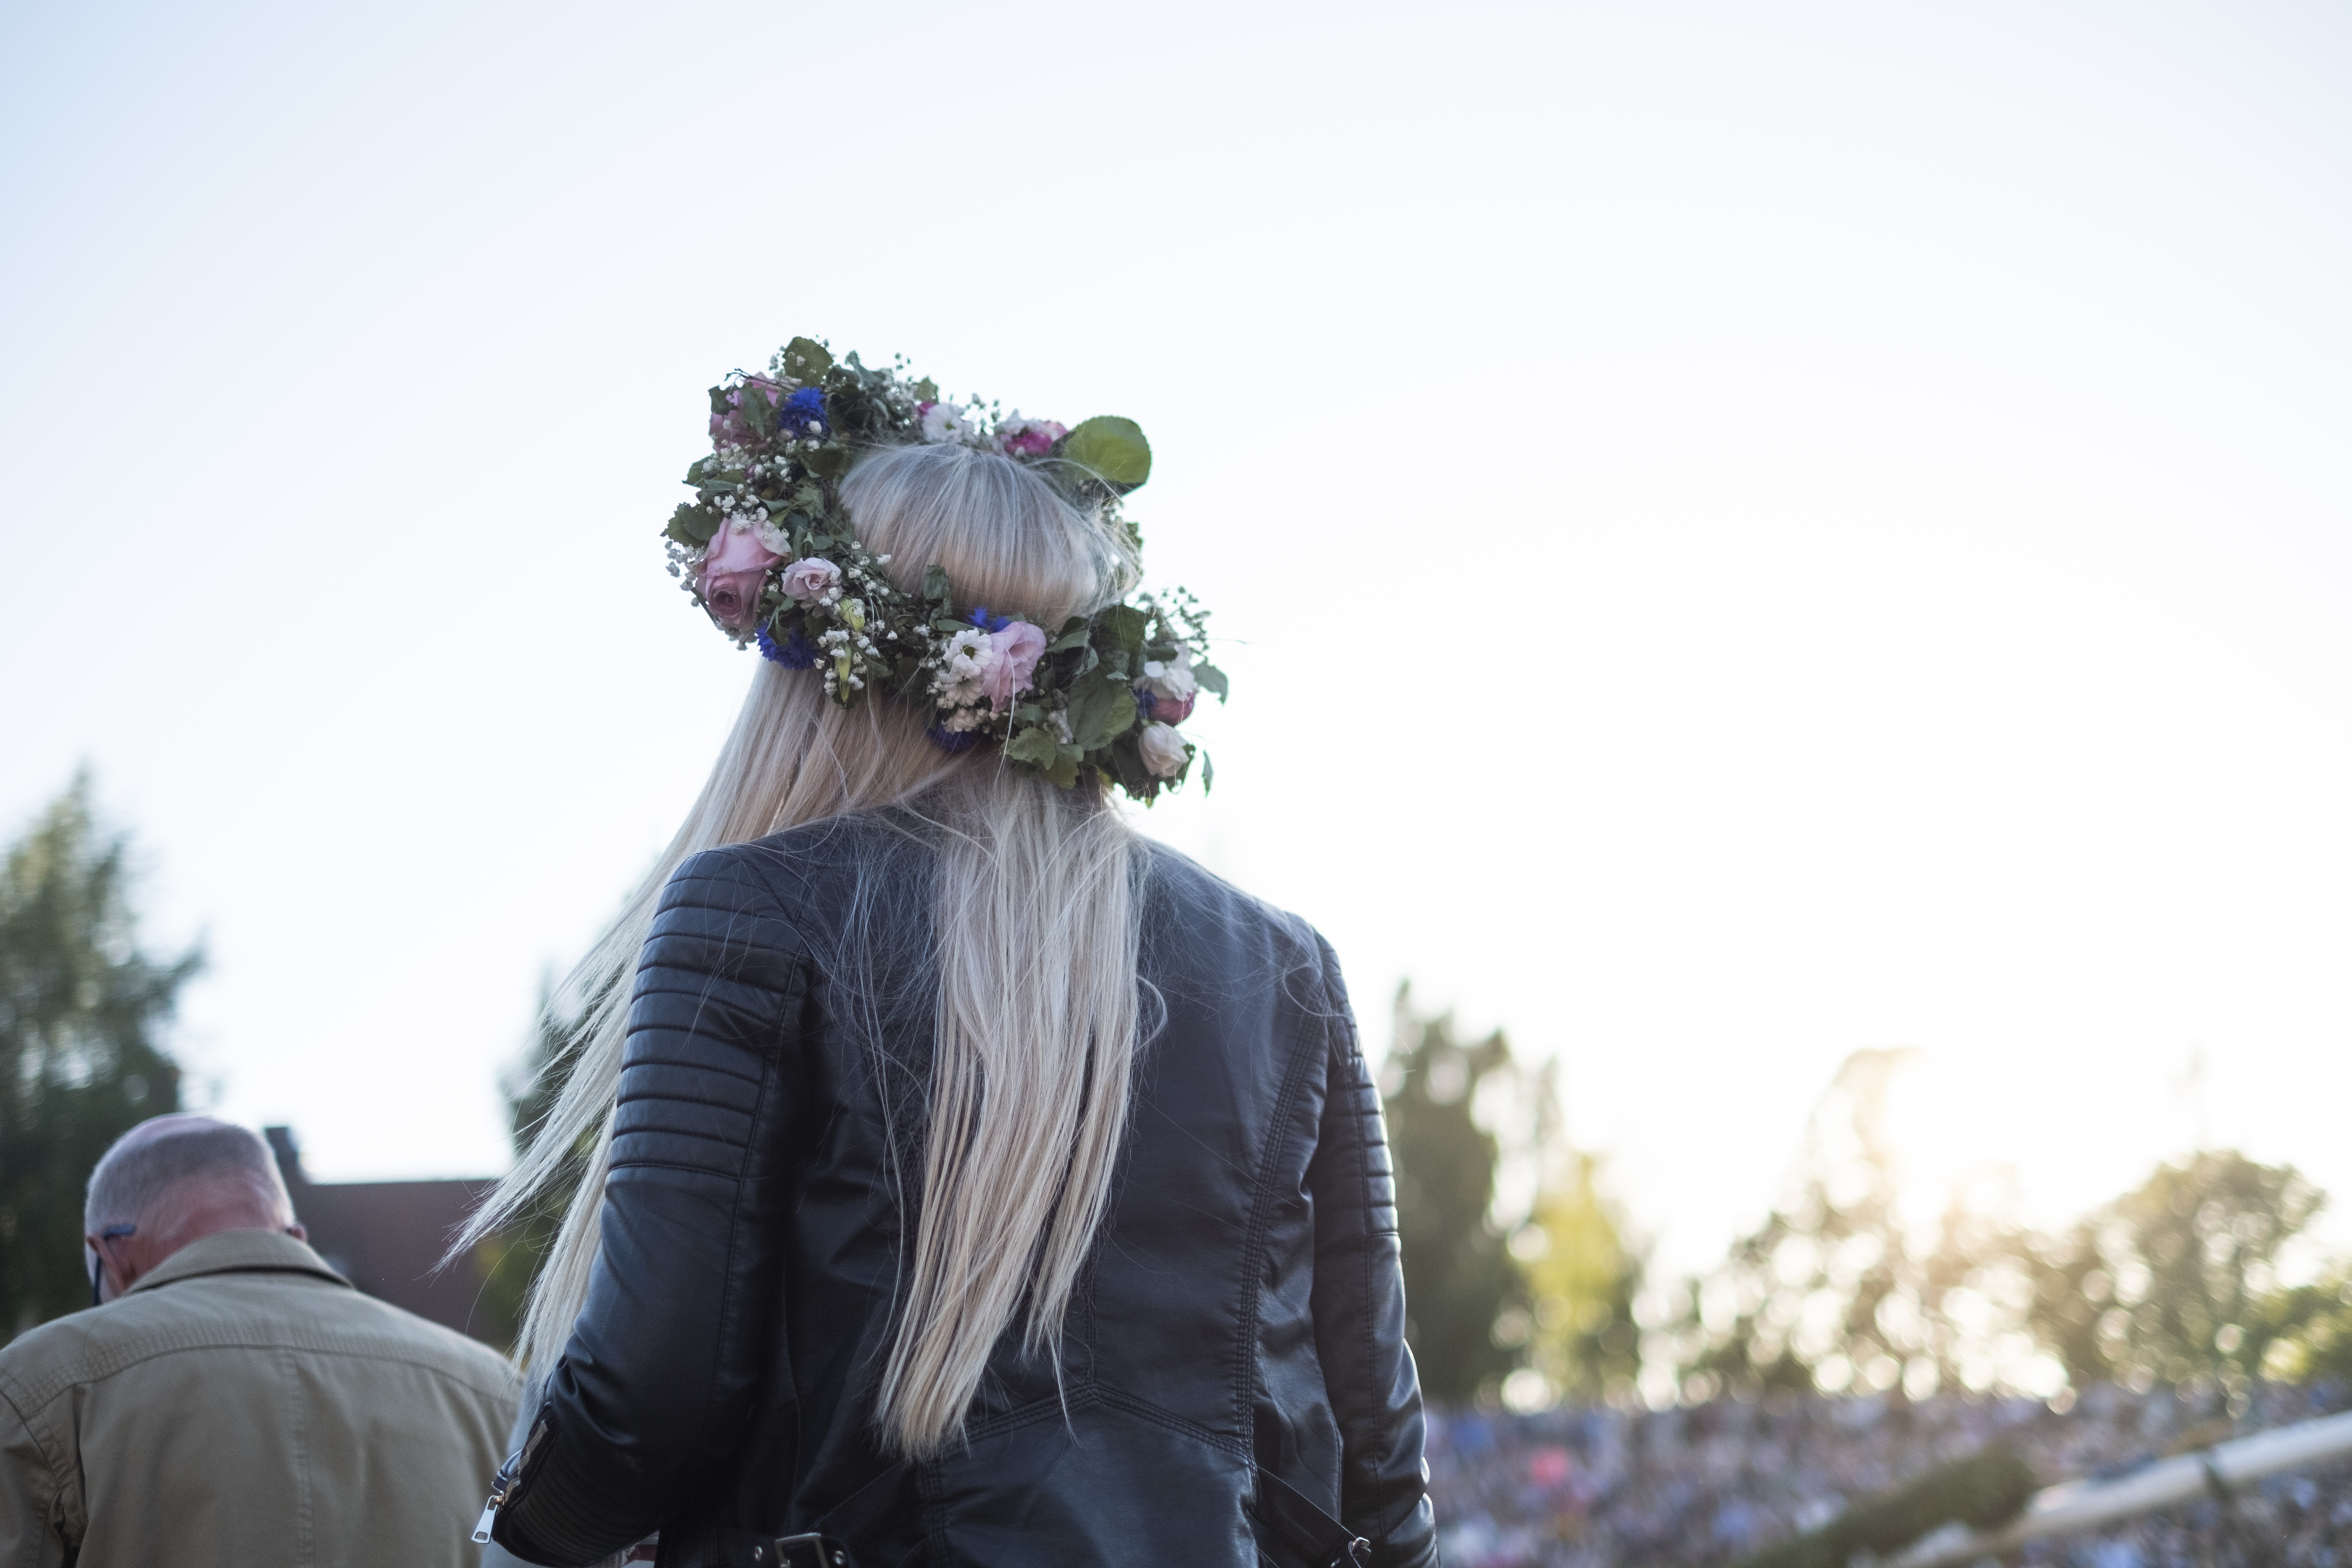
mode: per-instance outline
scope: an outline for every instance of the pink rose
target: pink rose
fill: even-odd
[[[1055,422],[1043,420],[1015,419],[1000,427],[998,434],[1002,449],[1011,456],[1043,456],[1049,452],[1055,442],[1066,434],[1066,427]]]
[[[713,415],[709,422],[709,432],[715,445],[748,446],[754,437],[754,432],[740,411],[743,389],[739,387],[730,392],[728,399],[731,412]],[[773,408],[781,405],[788,395],[782,386],[762,378],[748,377],[745,385],[759,388]]]
[[[783,593],[805,607],[818,601],[840,581],[841,574],[837,566],[824,559],[813,557],[797,560],[790,565],[782,577],[780,585]]]
[[[746,630],[756,621],[766,574],[781,557],[763,544],[755,530],[738,530],[730,521],[710,542],[698,582],[699,594],[716,619],[731,629]]]
[[[989,634],[989,642],[995,656],[982,674],[982,688],[995,710],[1002,713],[1011,706],[1013,697],[1029,687],[1046,643],[1045,634],[1037,626],[1016,620],[1003,629]]]
[[[1194,709],[1197,693],[1179,699],[1158,695],[1148,683],[1135,687],[1139,706],[1148,720],[1171,725],[1181,724]]]

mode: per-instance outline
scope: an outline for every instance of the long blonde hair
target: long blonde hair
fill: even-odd
[[[938,988],[919,1215],[903,1283],[903,1308],[879,1382],[876,1415],[887,1443],[909,1456],[935,1453],[956,1436],[995,1344],[1026,1300],[1025,1348],[1058,1354],[1062,1321],[1110,1192],[1139,1033],[1134,836],[1097,787],[1064,791],[984,748],[956,757],[931,744],[914,709],[880,696],[845,711],[824,697],[815,676],[762,661],[737,722],[691,812],[627,907],[558,991],[550,1009],[570,1009],[568,1081],[516,1166],[469,1222],[459,1248],[521,1214],[576,1170],[581,1178],[530,1299],[517,1349],[526,1368],[551,1368],[586,1298],[595,1256],[634,966],[671,872],[691,854],[848,814],[897,806],[928,822],[937,850],[932,929]],[[911,589],[932,563],[946,567],[961,598],[1051,627],[1121,598],[1137,578],[1132,546],[1035,473],[1011,459],[950,444],[888,448],[867,456],[843,482],[844,502],[867,547],[890,556],[893,579]]]

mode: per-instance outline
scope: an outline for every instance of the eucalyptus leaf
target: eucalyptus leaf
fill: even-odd
[[[804,336],[795,336],[786,346],[781,356],[782,373],[805,384],[815,384],[834,364],[833,357],[825,347]]]
[[[1191,668],[1199,686],[1213,692],[1223,701],[1229,696],[1229,685],[1227,676],[1216,667],[1203,663],[1195,663]]]
[[[719,523],[716,515],[702,508],[689,503],[682,503],[676,510],[665,531],[671,538],[681,543],[696,546],[706,545],[717,531]]]
[[[1202,792],[1204,796],[1212,791],[1213,779],[1213,766],[1209,755],[1204,749],[1199,749],[1197,752],[1201,761],[1202,771]]]
[[[1120,416],[1097,416],[1072,429],[1062,445],[1062,455],[1069,461],[1091,472],[1118,491],[1131,490],[1148,481],[1151,462],[1150,449],[1141,429],[1134,421]]]
[[[764,437],[772,436],[775,428],[776,409],[767,395],[759,386],[747,384],[740,391],[740,409],[747,422],[757,434]]]

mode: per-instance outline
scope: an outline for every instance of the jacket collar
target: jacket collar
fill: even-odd
[[[268,1271],[309,1274],[349,1289],[351,1284],[303,1242],[281,1232],[258,1230],[229,1230],[201,1237],[181,1247],[137,1281],[126,1296],[206,1274],[244,1271]]]

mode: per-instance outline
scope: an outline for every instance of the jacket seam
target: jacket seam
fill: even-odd
[[[200,1326],[179,1333],[163,1331],[142,1338],[149,1342],[126,1350],[121,1360],[79,1360],[35,1383],[20,1382],[17,1386],[29,1405],[12,1396],[8,1401],[20,1414],[43,1412],[72,1389],[103,1384],[163,1357],[222,1350],[242,1350],[395,1363],[409,1365],[480,1394],[504,1398],[511,1385],[498,1381],[479,1381],[448,1364],[423,1354],[403,1352],[397,1346],[356,1344],[332,1334],[290,1333],[269,1337],[205,1331]]]
[[[44,1479],[47,1481],[47,1495],[41,1499],[42,1506],[39,1522],[43,1529],[56,1530],[60,1503],[68,1498],[72,1474],[64,1451],[54,1451],[32,1418],[7,1388],[0,1386],[0,1402],[5,1402],[21,1429],[42,1458]],[[85,1498],[82,1510],[87,1514],[87,1501]]]
[[[1219,1434],[1212,1429],[1123,1390],[1105,1386],[1097,1391],[1098,1402],[1193,1438],[1217,1449],[1246,1459],[1253,1457],[1254,1446],[1245,1440]]]
[[[677,1137],[718,1143],[731,1148],[743,1148],[746,1141],[721,1134],[704,1132],[684,1128],[653,1127],[649,1128],[634,1128],[616,1133],[614,1141],[616,1144],[624,1138],[645,1138],[649,1139]],[[654,1097],[641,1096],[628,1103],[645,1103],[649,1100],[665,1100],[668,1097]],[[701,1102],[677,1100],[670,1102],[689,1104]]]
[[[1103,1391],[1096,1385],[1088,1384],[1070,1392],[1066,1400],[1054,1397],[1041,1398],[970,1426],[965,1431],[966,1441],[979,1441],[1026,1428],[1054,1418],[1066,1409],[1073,1412],[1087,1409],[1103,1401]]]

